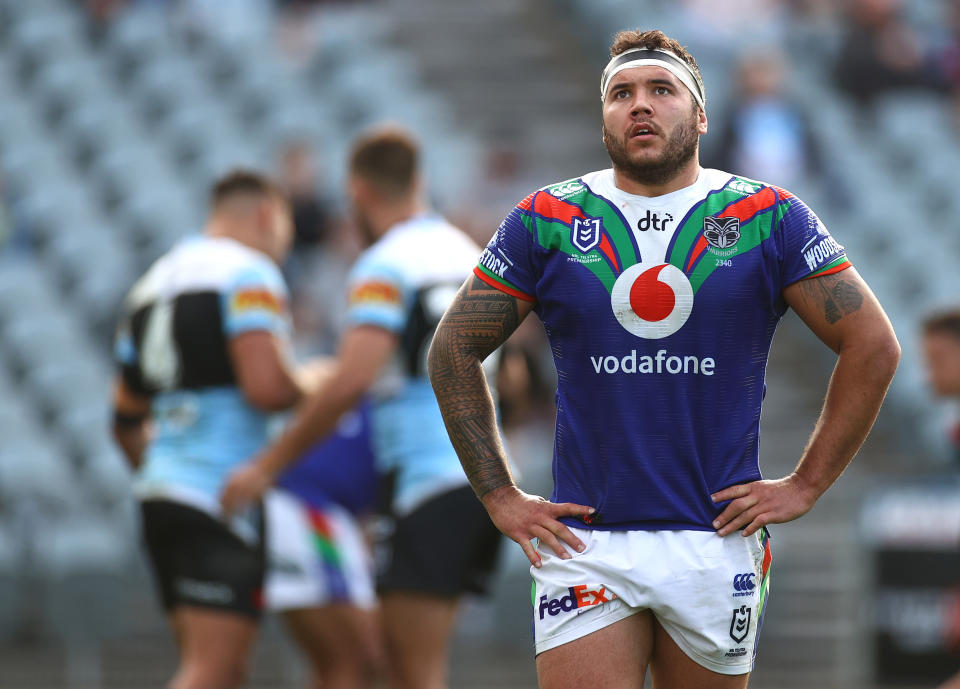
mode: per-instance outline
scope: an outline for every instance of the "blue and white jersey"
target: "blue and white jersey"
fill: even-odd
[[[267,256],[231,239],[201,236],[184,240],[155,262],[128,294],[116,339],[115,355],[126,383],[133,391],[152,397],[153,434],[135,480],[135,491],[140,498],[164,498],[181,502],[217,515],[220,490],[229,472],[262,449],[267,440],[268,415],[252,406],[237,385],[227,345],[232,338],[250,331],[266,331],[288,340],[290,329],[286,286],[278,268]]]
[[[426,358],[433,334],[440,319],[478,259],[481,249],[463,233],[436,214],[426,213],[394,226],[359,258],[349,277],[347,326],[373,325],[387,329],[399,337],[400,347],[371,390],[373,444],[378,470],[384,474],[394,473],[396,482],[392,508],[397,515],[409,513],[425,500],[468,482],[448,437],[427,373]]]

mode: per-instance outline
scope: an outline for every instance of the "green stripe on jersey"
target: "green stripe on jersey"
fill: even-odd
[[[845,255],[837,258],[816,271],[807,276],[809,278],[818,276],[839,266],[848,261],[849,260]]]
[[[563,223],[555,221],[548,221],[542,218],[537,218],[537,238],[542,247],[549,250],[556,250],[575,258],[594,274],[601,282],[609,293],[618,276],[609,265],[599,248],[595,248],[585,254],[573,245],[570,237],[571,233],[571,228]]]
[[[526,292],[515,285],[511,282],[491,271],[481,264],[478,264],[475,268],[480,270],[485,275],[496,282],[505,286],[522,294],[527,294]]]

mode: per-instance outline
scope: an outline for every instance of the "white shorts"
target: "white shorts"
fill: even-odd
[[[605,531],[570,528],[587,545],[583,554],[570,550],[571,560],[562,560],[544,543],[537,546],[543,562],[540,569],[531,567],[534,583],[532,592],[536,653],[542,652],[580,638],[648,608],[670,636],[691,659],[714,672],[733,675],[752,671],[758,636],[769,588],[770,546],[765,528],[745,539],[738,532],[722,538],[710,531]]]
[[[346,603],[369,609],[376,604],[372,576],[372,561],[359,526],[348,511],[336,505],[329,505],[321,510],[311,506],[286,491],[277,489],[269,492],[265,500],[267,559],[267,571],[264,588],[265,609],[277,611],[328,605],[334,603]]]

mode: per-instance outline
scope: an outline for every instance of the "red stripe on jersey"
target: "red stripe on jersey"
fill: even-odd
[[[708,243],[705,237],[702,234],[694,247],[686,268],[687,274],[691,271],[693,266],[699,258],[707,249]]]
[[[613,267],[615,271],[620,272],[621,268],[618,261],[614,250],[609,241],[609,240],[605,233],[601,238],[598,248],[606,257]]]
[[[770,189],[771,188],[778,194],[780,198],[779,200],[787,200],[796,197],[792,193],[787,190],[781,188],[776,186],[771,185]]]
[[[487,284],[504,293],[522,300],[530,302],[536,302],[535,298],[511,287],[495,280],[476,267],[473,272],[480,279]]]
[[[585,219],[586,216],[580,208],[560,200],[547,193],[540,193],[535,197],[533,209],[536,213],[548,219],[554,219],[566,225],[571,225],[574,218]]]
[[[533,192],[517,204],[517,206],[520,210],[529,211],[531,210],[533,198],[537,192]]]
[[[777,202],[777,196],[775,191],[769,187],[764,187],[759,191],[734,203],[726,208],[719,217],[736,217],[742,222],[744,222],[756,214],[769,208]]]
[[[827,270],[821,272],[817,272],[802,279],[810,279],[840,272],[848,268],[852,267],[852,264],[848,259],[842,263]]]

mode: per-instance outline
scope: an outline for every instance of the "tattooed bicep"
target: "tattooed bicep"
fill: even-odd
[[[862,282],[857,274],[848,269],[838,273],[802,280],[797,284],[806,309],[819,315],[830,325],[836,323],[846,316],[859,311],[864,302],[864,294]]]
[[[492,287],[474,275],[463,285],[444,316],[438,330],[437,338],[454,340],[459,347],[484,356],[494,350],[510,336],[533,306]]]

